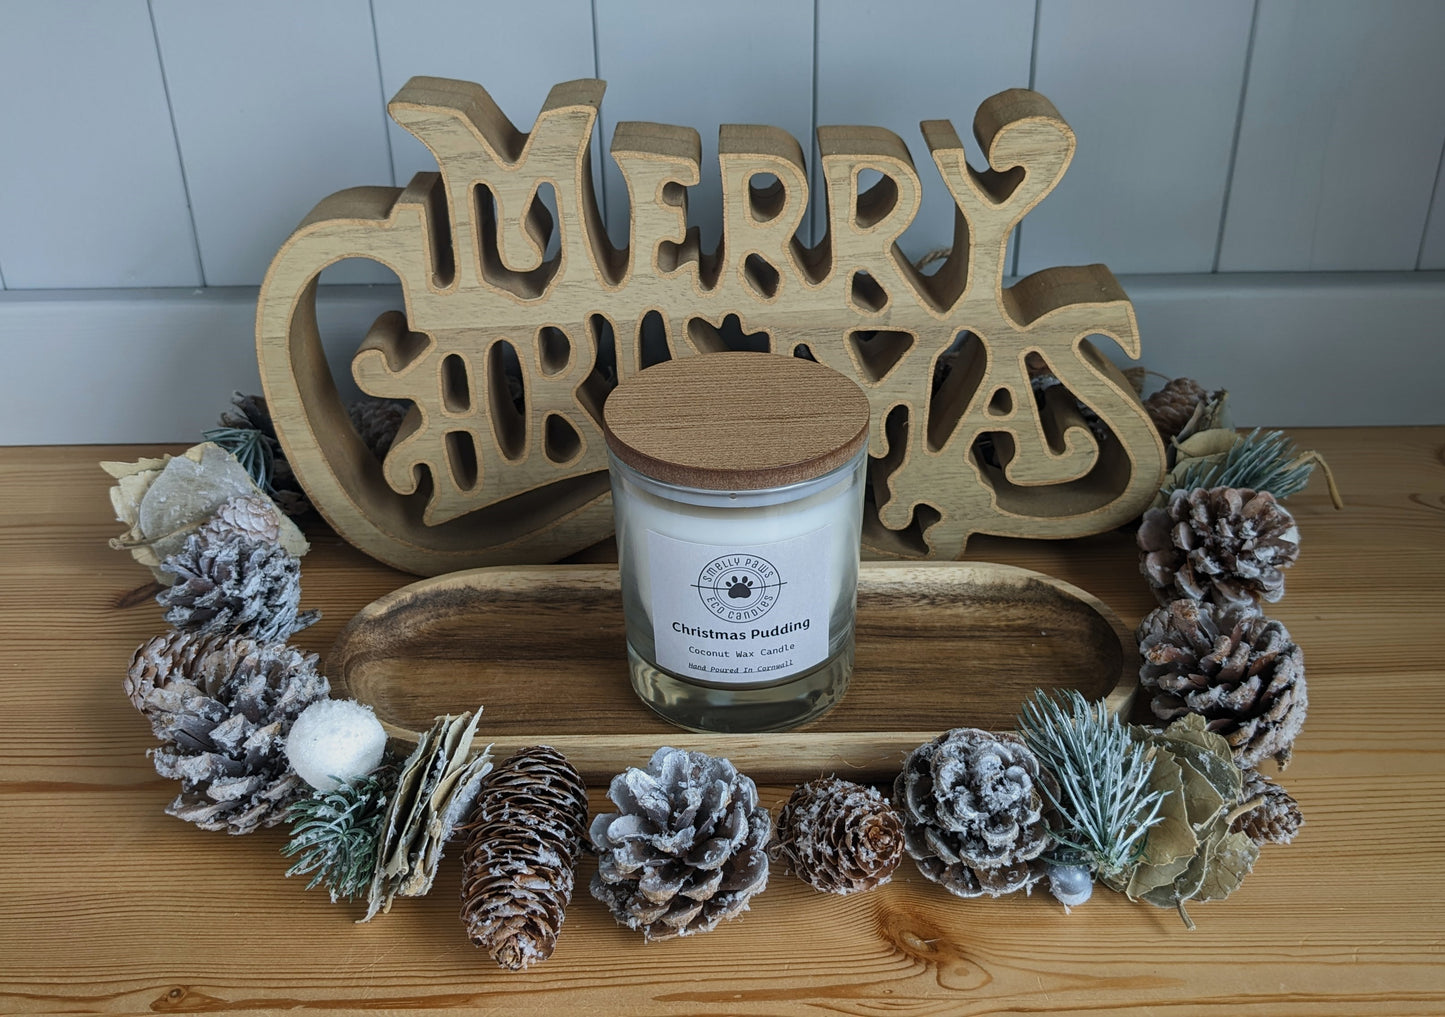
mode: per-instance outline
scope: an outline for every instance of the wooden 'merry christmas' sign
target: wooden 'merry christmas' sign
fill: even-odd
[[[1004,91],[981,104],[973,128],[992,169],[975,172],[950,121],[925,121],[922,134],[957,207],[953,248],[936,274],[924,275],[895,243],[918,212],[923,185],[902,140],[880,127],[820,127],[818,133],[828,232],[812,249],[796,237],[809,202],[808,177],[798,141],[779,128],[725,125],[718,136],[724,210],[721,246],[705,253],[687,224],[687,187],[699,182],[701,149],[696,130],[646,123],[619,123],[610,149],[631,194],[630,245],[613,249],[596,206],[588,151],[605,83],[586,79],[555,86],[530,133],[520,133],[477,84],[419,76],[393,98],[389,113],[432,151],[441,173],[418,173],[407,187],[350,188],[322,200],[277,253],[260,292],[256,334],[263,382],[282,444],[311,500],[342,536],[382,561],[423,575],[489,564],[552,561],[607,537],[612,523],[600,409],[611,386],[664,354],[644,347],[643,332],[655,325],[665,336],[665,356],[684,357],[743,345],[817,359],[856,380],[872,402],[870,497],[864,544],[875,554],[955,558],[973,532],[1054,539],[1100,532],[1138,515],[1156,492],[1163,467],[1163,446],[1132,388],[1088,337],[1107,336],[1132,358],[1140,355],[1135,312],[1113,275],[1101,265],[1045,269],[1003,289],[1006,245],[1014,226],[1057,184],[1073,155],[1075,136],[1047,98],[1027,90]],[[324,356],[315,313],[317,279],[324,266],[352,256],[387,264],[401,280],[407,310],[380,316],[353,357],[352,372],[363,391],[414,403],[384,462],[376,459],[352,429]],[[1036,398],[1029,376],[1039,359],[1062,382]],[[555,222],[539,195],[546,184],[555,196]],[[869,169],[882,177],[860,194],[860,175]],[[1092,433],[1080,407],[1099,417],[1101,438]]]

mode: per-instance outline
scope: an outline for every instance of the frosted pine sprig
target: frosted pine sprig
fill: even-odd
[[[312,874],[307,890],[325,884],[333,903],[365,896],[373,877],[377,863],[378,841],[395,770],[388,769],[341,784],[335,790],[316,793],[291,805],[288,817],[294,822],[291,839],[281,853],[286,857],[301,856],[284,874],[288,876]]]
[[[1257,427],[1249,434],[1239,438],[1221,459],[1206,457],[1187,463],[1177,476],[1166,480],[1160,492],[1166,499],[1172,491],[1225,487],[1267,492],[1281,500],[1307,487],[1316,464],[1323,463],[1316,452],[1299,453],[1294,445],[1282,431],[1262,431]],[[1338,501],[1331,477],[1331,495]]]
[[[1018,720],[1020,733],[1029,747],[1058,780],[1059,790],[1057,796],[1044,784],[1045,792],[1063,819],[1063,828],[1053,835],[1058,843],[1083,854],[1100,878],[1113,879],[1132,869],[1139,859],[1148,829],[1161,820],[1160,809],[1167,792],[1149,790],[1154,763],[1143,744],[1133,740],[1127,727],[1100,702],[1089,704],[1079,692],[1070,690],[1060,699],[1053,699],[1040,690],[1026,702]]]
[[[226,426],[203,431],[203,438],[219,446],[234,457],[261,490],[270,494],[275,494],[271,484],[274,473],[276,455],[271,439],[260,430]]]

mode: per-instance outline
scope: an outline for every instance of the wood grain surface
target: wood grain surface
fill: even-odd
[[[612,775],[648,757],[661,742],[728,758],[757,780],[797,784],[827,772],[847,773],[854,780],[891,781],[905,755],[946,727],[1009,729],[1032,689],[1074,689],[1120,713],[1132,705],[1138,685],[1137,648],[1131,628],[1094,596],[1037,572],[991,563],[872,563],[859,570],[855,669],[844,701],[811,724],[776,734],[700,734],[681,731],[648,709],[629,684],[621,591],[615,566],[488,567],[422,580],[367,604],[346,626],[324,660],[334,695],[369,704],[393,735],[414,743],[438,715],[485,707],[484,733],[500,759],[540,741],[563,752],[586,780],[605,785]]]
[[[392,117],[431,149],[442,172],[417,174],[405,187],[353,187],[323,198],[276,253],[257,298],[256,341],[261,378],[281,443],[311,502],[336,531],[383,562],[427,576],[480,566],[555,561],[605,538],[612,523],[599,409],[613,385],[660,361],[745,349],[818,361],[858,383],[870,405],[870,491],[862,542],[871,557],[955,559],[974,533],[1058,539],[1107,531],[1142,511],[1157,488],[1165,452],[1135,392],[1104,351],[1141,356],[1135,309],[1107,266],[1046,267],[1005,288],[1008,237],[1064,176],[1076,148],[1075,135],[1048,98],[1026,89],[1009,89],[984,100],[973,120],[974,138],[991,169],[979,173],[951,120],[921,122],[926,147],[956,204],[954,242],[937,270],[924,275],[896,245],[921,207],[922,179],[900,137],[880,128],[821,126],[816,133],[829,226],[818,245],[803,245],[810,190],[801,146],[780,127],[724,124],[717,138],[723,189],[723,243],[707,249],[687,222],[688,190],[701,179],[701,142],[693,128],[642,122],[618,124],[609,148],[630,192],[628,245],[612,248],[593,192],[589,151],[606,83],[586,78],[557,85],[524,135],[478,83],[417,76],[387,106]],[[323,349],[315,298],[322,269],[351,257],[381,262],[402,280],[406,307],[379,315],[351,360],[351,375],[364,393],[412,402],[394,443],[379,461],[354,432]],[[1061,382],[1036,399],[1031,377],[1043,368]],[[1081,409],[1095,413],[1113,438],[1095,439]],[[539,196],[552,190],[555,219]]]
[[[774,357],[758,352],[736,351],[663,362],[636,374],[609,396],[603,408],[603,431],[608,446],[618,459],[653,479],[680,486],[716,490],[756,490],[806,482],[846,465],[867,445],[870,415],[869,400],[853,381],[823,365],[797,357]]]
[[[503,974],[466,941],[457,918],[457,856],[445,859],[435,892],[363,927],[353,912],[283,877],[280,830],[239,838],[202,832],[162,814],[174,791],[144,756],[155,741],[120,689],[131,650],[164,625],[144,586],[150,577],[104,541],[116,532],[96,461],[156,453],[156,447],[0,448],[0,935],[0,1013],[191,1013],[773,1015],[1137,1014],[1354,1017],[1445,1013],[1445,898],[1438,855],[1445,838],[1445,592],[1445,428],[1293,431],[1300,446],[1320,449],[1338,474],[1350,507],[1336,514],[1321,487],[1291,498],[1304,547],[1281,602],[1271,607],[1305,649],[1313,708],[1284,781],[1308,819],[1294,846],[1268,848],[1236,897],[1192,910],[1199,930],[1186,933],[1175,916],[1103,892],[1069,916],[1046,895],[963,902],[921,878],[907,861],[894,883],[861,898],[831,898],[779,873],[745,916],[706,936],[645,946],[583,893],[574,899],[555,957],[524,975]],[[1065,542],[976,540],[969,555],[1041,570],[1093,592],[1131,624],[1152,605],[1125,531]],[[409,581],[314,526],[314,551],[304,560],[305,604],[327,613],[298,643],[321,653],[359,607]],[[764,787],[764,802],[776,807],[788,789]]]

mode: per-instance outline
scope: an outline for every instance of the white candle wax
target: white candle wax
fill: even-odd
[[[818,479],[776,490],[725,492],[677,488],[651,481],[613,459],[619,559],[622,563],[629,641],[640,656],[672,674],[715,685],[753,685],[786,681],[833,656],[850,637],[856,591],[862,497],[862,453],[852,463]]]

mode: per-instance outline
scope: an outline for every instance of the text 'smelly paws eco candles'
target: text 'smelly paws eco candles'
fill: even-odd
[[[653,710],[679,726],[706,731],[762,731],[789,728],[818,716],[840,700],[852,672],[854,619],[869,416],[868,399],[852,381],[817,362],[765,353],[712,353],[658,364],[628,379],[611,394],[604,408],[631,674],[634,689]]]

